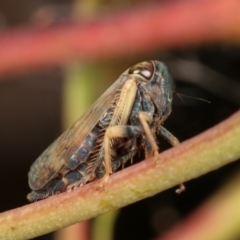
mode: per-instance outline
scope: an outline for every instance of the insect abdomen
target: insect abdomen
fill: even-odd
[[[73,183],[78,182],[84,184],[88,181],[90,176],[87,172],[88,159],[92,152],[96,144],[97,140],[99,136],[100,128],[95,127],[89,134],[78,148],[67,161],[65,166],[60,170],[56,176],[52,179],[44,186],[41,189],[33,191],[29,194],[28,194],[27,198],[31,201],[39,200],[66,190],[67,186]]]

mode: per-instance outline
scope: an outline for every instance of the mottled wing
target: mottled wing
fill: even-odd
[[[36,190],[40,189],[53,178],[66,163],[71,156],[77,149],[86,137],[91,131],[105,112],[109,109],[111,105],[115,95],[119,92],[124,84],[128,78],[127,71],[122,74],[116,82],[94,103],[91,108],[82,115],[72,127],[67,130],[46,149],[32,165],[28,174],[29,178],[29,185],[32,190]]]

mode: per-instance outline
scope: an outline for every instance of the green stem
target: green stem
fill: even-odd
[[[0,214],[0,231],[2,239],[29,239],[68,226],[77,222],[89,219],[140,200],[144,198],[152,196],[164,190],[221,167],[240,158],[240,110],[226,120],[205,132],[183,143],[176,147],[162,153],[158,161],[152,158],[148,159],[117,173],[113,174],[105,185],[105,190],[97,190],[99,183],[98,181],[88,184],[75,190],[70,193],[66,192],[35,203],[12,210]]]

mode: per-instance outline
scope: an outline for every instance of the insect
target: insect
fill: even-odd
[[[168,68],[164,63],[157,61],[144,61],[133,66],[125,71],[118,79],[92,106],[89,110],[82,115],[72,127],[67,130],[44,151],[32,165],[28,174],[29,180],[29,185],[32,190],[27,197],[30,201],[36,201],[85,184],[96,179],[102,178],[101,182],[103,185],[111,173],[116,171],[119,166],[123,165],[135,155],[140,149],[144,150],[146,159],[151,156],[158,157],[158,147],[156,141],[156,134],[161,135],[169,141],[172,146],[178,145],[179,141],[165,128],[162,125],[171,112],[172,98],[175,87],[174,82]]]

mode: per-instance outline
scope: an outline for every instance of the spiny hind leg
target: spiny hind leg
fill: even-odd
[[[158,129],[159,134],[160,134],[167,139],[169,143],[173,146],[176,146],[180,143],[178,139],[171,133],[165,128],[161,125],[160,125]],[[181,192],[185,191],[185,187],[183,183],[182,182],[179,186],[179,187],[176,191],[176,193],[180,194]]]
[[[146,112],[140,112],[139,115],[139,119],[141,123],[148,140],[149,143],[151,147],[152,154],[151,154],[148,151],[145,155],[146,158],[151,156],[152,155],[153,155],[156,160],[160,159],[159,158],[158,146],[156,142],[155,138],[149,126],[149,123],[151,123],[152,119]]]
[[[102,188],[104,184],[108,179],[110,175],[112,172],[111,151],[111,140],[115,138],[131,138],[139,136],[142,131],[140,127],[136,126],[125,125],[122,125],[118,126],[112,126],[108,127],[105,133],[104,138],[104,159],[105,173],[100,183],[100,186],[98,187]]]

